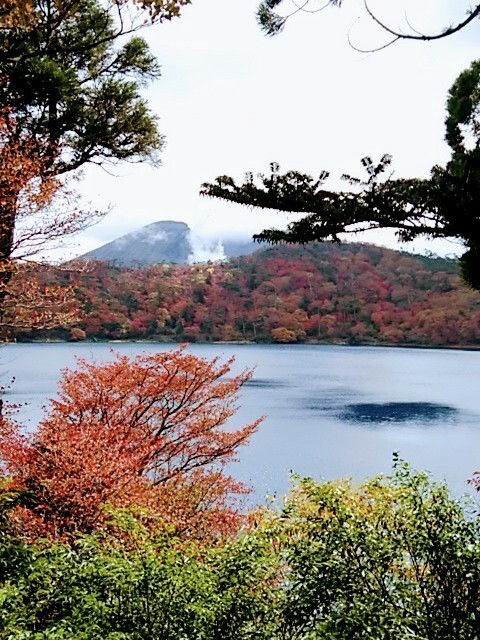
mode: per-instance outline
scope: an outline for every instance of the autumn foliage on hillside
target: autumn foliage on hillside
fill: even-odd
[[[33,537],[40,535],[63,538],[101,529],[109,518],[105,507],[145,509],[146,520],[154,526],[170,524],[178,534],[205,537],[231,532],[238,524],[239,517],[233,497],[245,493],[246,487],[224,474],[223,469],[255,430],[260,420],[237,429],[223,429],[225,424],[236,411],[235,402],[239,388],[252,374],[247,370],[235,376],[229,376],[232,360],[222,363],[197,357],[181,348],[172,352],[139,355],[132,359],[118,355],[107,364],[93,364],[79,359],[77,369],[64,371],[57,398],[51,401],[49,411],[34,434],[24,434],[14,421],[4,417],[1,429],[0,452],[6,482],[4,490],[14,506],[9,512],[10,520],[24,536]]]
[[[190,265],[157,265],[137,269],[112,267],[100,262],[92,262],[76,281],[76,293],[83,317],[71,339],[148,339],[172,341],[247,340],[265,342],[320,342],[422,345],[478,345],[480,341],[480,294],[460,285],[455,261],[407,254],[363,244],[329,245],[312,244],[304,247],[276,247],[226,262]],[[55,337],[69,339],[69,331],[46,334],[29,333],[24,338]]]

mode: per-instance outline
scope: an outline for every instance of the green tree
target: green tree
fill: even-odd
[[[139,92],[144,84],[160,75],[160,69],[143,38],[135,36],[117,46],[118,38],[132,28],[121,21],[121,6],[114,21],[111,4],[105,5],[96,0],[75,0],[74,4],[50,0],[33,0],[34,19],[25,27],[0,27],[0,122],[1,126],[0,155],[10,159],[16,179],[12,180],[8,175],[0,183],[0,285],[0,306],[5,296],[5,287],[11,276],[10,260],[15,245],[14,234],[22,206],[22,194],[32,184],[42,184],[56,177],[76,170],[86,163],[102,164],[106,162],[148,160],[157,164],[164,137],[158,132],[156,118]],[[35,159],[35,173],[24,171],[22,158]],[[67,10],[72,4],[74,11]]]
[[[399,461],[391,477],[370,479],[358,487],[347,481],[317,483],[310,479],[301,480],[286,499],[283,508],[252,513],[250,530],[207,547],[192,540],[179,540],[167,528],[152,535],[131,511],[110,512],[109,528],[95,535],[79,536],[70,544],[28,544],[11,535],[7,519],[0,520],[0,638],[66,639],[178,640],[365,640],[477,640],[480,636],[480,527],[474,503],[450,498],[446,485],[432,482],[426,474],[414,472]]]
[[[432,482],[426,474],[411,471],[405,463],[397,462],[392,478],[372,479],[357,487],[343,480],[318,484],[310,479],[303,479],[290,495],[280,516],[273,519],[269,535],[279,540],[279,552],[285,571],[276,613],[277,633],[270,637],[285,640],[307,640],[320,638],[358,640],[395,640],[411,638],[426,640],[473,640],[480,637],[480,567],[479,563],[480,531],[474,505],[450,498],[446,485]]]
[[[480,289],[480,212],[478,206],[480,191],[480,62],[476,61],[461,74],[450,89],[447,104],[446,139],[452,150],[451,158],[445,167],[434,166],[428,179],[382,179],[392,160],[387,154],[376,164],[368,157],[361,160],[367,175],[364,180],[344,175],[351,188],[345,191],[330,191],[323,185],[329,173],[323,171],[318,179],[295,171],[280,173],[278,164],[272,164],[270,174],[259,174],[258,181],[251,172],[247,174],[242,184],[237,184],[230,176],[219,176],[214,182],[202,184],[201,194],[257,208],[263,208],[303,214],[302,218],[289,224],[285,230],[268,229],[255,236],[255,240],[273,243],[284,242],[303,244],[312,241],[339,241],[339,234],[347,232],[359,232],[370,229],[388,228],[395,229],[400,241],[409,241],[421,236],[432,238],[454,238],[462,240],[467,250],[461,258],[462,276],[473,288]]]

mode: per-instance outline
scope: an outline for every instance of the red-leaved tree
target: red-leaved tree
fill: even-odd
[[[58,538],[67,538],[78,533],[102,529],[109,517],[105,505],[121,508],[142,507],[145,518],[155,525],[171,522],[180,534],[204,537],[232,531],[238,524],[238,512],[234,497],[246,492],[245,486],[229,477],[223,471],[225,464],[233,459],[237,449],[255,430],[261,419],[235,430],[224,429],[224,425],[237,409],[235,403],[239,389],[250,378],[252,371],[246,370],[236,376],[228,376],[233,360],[222,363],[197,357],[180,348],[171,352],[139,355],[133,358],[116,354],[112,362],[98,364],[79,359],[77,370],[64,370],[57,399],[51,401],[49,411],[34,434],[24,434],[15,422],[4,417],[0,440],[0,455],[3,462],[4,486],[10,497],[9,519],[28,537],[43,535]]]

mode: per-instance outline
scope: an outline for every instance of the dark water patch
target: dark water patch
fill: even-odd
[[[450,406],[424,402],[391,402],[387,403],[360,403],[347,405],[344,411],[337,417],[348,422],[367,424],[394,423],[406,423],[411,422],[425,424],[452,421],[458,416],[459,412],[456,408]]]
[[[283,387],[287,386],[286,383],[276,380],[270,379],[250,379],[244,383],[244,387],[245,386],[256,388],[274,388]]]

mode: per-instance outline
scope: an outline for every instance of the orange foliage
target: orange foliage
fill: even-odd
[[[23,330],[41,330],[62,327],[69,327],[79,320],[79,307],[75,294],[75,289],[73,284],[58,285],[45,283],[46,275],[50,276],[56,272],[52,266],[45,267],[35,263],[14,263],[12,276],[5,288],[7,293],[7,303],[0,308],[0,335],[3,340],[8,340],[12,333],[18,334]]]
[[[106,5],[107,10],[111,7],[127,5],[127,8],[131,7],[136,9],[141,12],[146,12],[149,18],[152,22],[170,20],[175,17],[178,17],[183,6],[190,4],[191,0],[110,0]],[[1,0],[0,13],[0,28],[27,28],[35,23],[35,8],[32,0]],[[74,0],[55,0],[54,5],[65,19],[74,15],[78,8],[79,3]]]
[[[76,206],[74,194],[58,179],[49,174],[49,164],[57,152],[49,145],[41,147],[39,141],[16,135],[15,122],[6,110],[0,118],[0,326],[2,338],[6,337],[5,328],[24,328],[42,329],[70,325],[77,318],[73,287],[48,284],[41,281],[42,266],[19,262],[33,256],[47,247],[52,248],[66,236],[74,234],[97,221],[102,216],[97,212],[86,211]]]
[[[2,0],[0,8],[0,27],[2,28],[23,27],[27,25],[33,16],[33,4],[32,0]]]
[[[43,144],[32,138],[18,134],[15,120],[11,117],[7,107],[0,115],[0,208],[12,207],[11,199],[15,199],[12,205],[16,206],[16,201],[18,194],[22,194],[22,206],[30,211],[36,210],[50,200],[57,187],[57,180],[47,177],[47,167],[51,162],[56,153],[55,149],[49,144]],[[44,176],[40,181],[37,176]]]
[[[50,409],[34,435],[24,435],[13,421],[4,419],[0,441],[0,453],[4,467],[20,497],[17,505],[9,514],[25,536],[66,537],[104,527],[108,516],[102,506],[109,504],[119,508],[138,506],[145,508],[150,523],[158,525],[170,521],[184,535],[211,535],[230,532],[239,522],[231,493],[245,493],[245,487],[222,473],[222,467],[234,457],[236,449],[255,431],[260,419],[234,431],[221,428],[235,412],[235,401],[239,388],[251,375],[251,370],[227,379],[233,360],[222,364],[197,357],[181,348],[172,352],[140,355],[132,359],[117,354],[112,362],[101,365],[78,359],[78,370],[65,370],[57,399],[51,401]]]
[[[53,158],[58,155],[58,150],[48,144],[42,145],[36,140],[17,135],[15,122],[6,112],[0,119],[0,257],[2,270],[9,269],[8,261],[12,258],[21,259],[32,257],[47,247],[50,249],[66,236],[70,236],[99,221],[104,214],[97,211],[85,210],[77,206],[77,195],[49,170]]]
[[[78,275],[76,291],[81,311],[80,328],[84,330],[88,339],[148,339],[172,341],[248,341],[271,342],[277,339],[301,342],[323,341],[359,344],[452,345],[480,345],[480,294],[460,286],[455,261],[406,255],[386,249],[353,243],[341,245],[278,246],[255,254],[212,265],[153,265],[140,268],[121,268],[93,261]],[[66,340],[65,332],[55,331],[54,337]],[[41,334],[45,339],[53,334]]]
[[[271,334],[274,342],[283,343],[293,343],[297,340],[295,332],[282,326],[271,330]]]

